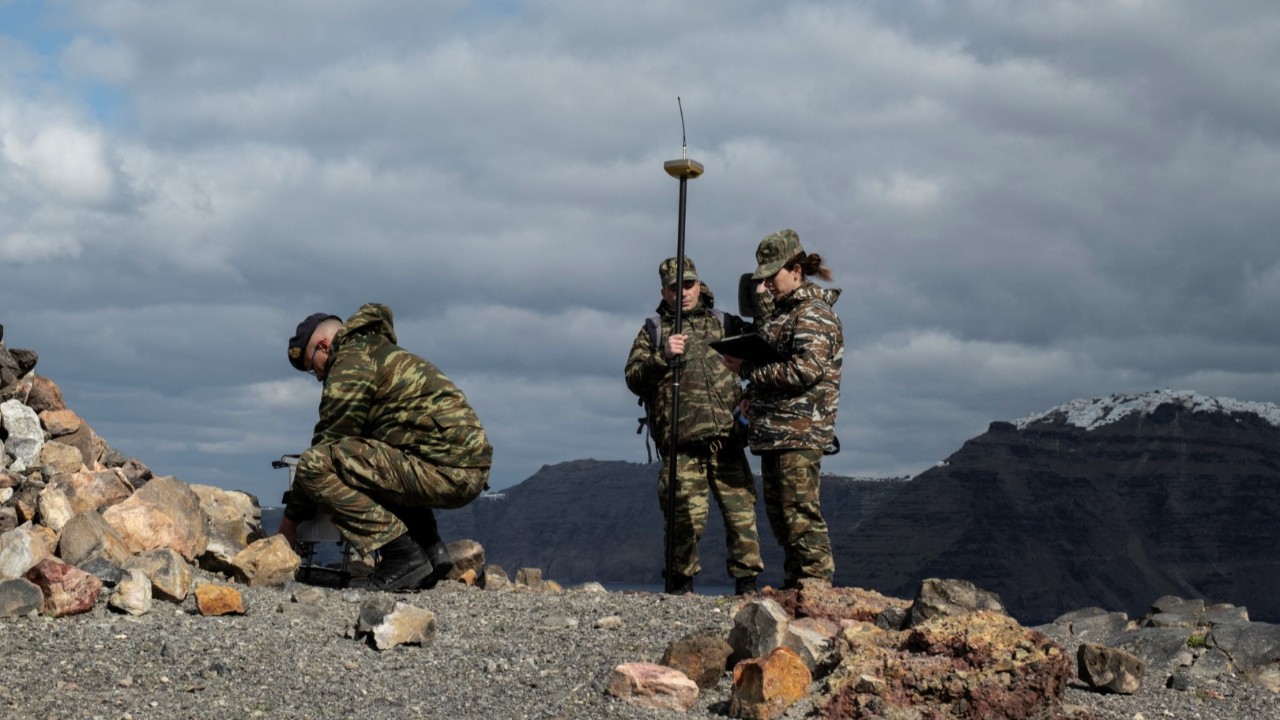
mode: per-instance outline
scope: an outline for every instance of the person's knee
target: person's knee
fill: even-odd
[[[316,445],[303,452],[298,461],[295,472],[295,483],[300,487],[309,492],[315,488],[316,483],[335,472],[330,446],[324,445]]]

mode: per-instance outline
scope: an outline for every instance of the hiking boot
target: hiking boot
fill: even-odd
[[[380,559],[370,575],[361,581],[353,581],[352,586],[374,591],[394,591],[414,588],[432,572],[432,565],[425,550],[406,533],[383,546],[379,551]]]
[[[757,576],[751,575],[752,576],[738,577],[735,581],[735,595],[742,596],[740,595],[755,594],[757,591]]]
[[[445,543],[437,541],[427,549],[427,555],[433,569],[421,582],[419,587],[423,589],[429,589],[434,587],[440,582],[446,579],[453,566],[452,558]]]
[[[669,587],[666,591],[669,594],[677,595],[690,594],[694,593],[693,586],[693,577],[676,573]]]

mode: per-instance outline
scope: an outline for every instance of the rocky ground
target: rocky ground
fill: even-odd
[[[1082,706],[1090,710],[1096,720],[1153,720],[1166,719],[1189,720],[1193,719],[1214,720],[1274,720],[1280,717],[1280,694],[1231,676],[1203,682],[1183,692],[1163,687],[1149,674],[1139,691],[1132,695],[1094,692],[1078,681],[1069,684],[1064,702]],[[1074,660],[1078,643],[1072,643],[1068,638],[1054,637]]]
[[[101,601],[91,613],[55,619],[40,616],[0,620],[0,717],[45,719],[242,718],[724,718],[728,711],[729,679],[702,695],[690,713],[681,714],[633,706],[604,693],[613,667],[627,661],[658,661],[668,643],[693,631],[715,629],[728,633],[735,608],[735,598],[571,590],[555,594],[485,591],[451,583],[426,592],[396,596],[437,614],[437,634],[428,647],[400,646],[382,652],[346,635],[367,592],[295,586],[283,589],[242,588],[250,606],[244,616],[204,617],[196,613],[192,599],[180,605],[158,602],[150,613],[136,618],[111,612]],[[1280,718],[1280,695],[1234,681],[1184,692],[1150,687],[1133,696],[1101,695],[1072,686],[1065,702],[1089,708],[1097,719],[1217,718],[1268,719]],[[789,709],[787,717],[803,717],[813,708],[803,702]]]

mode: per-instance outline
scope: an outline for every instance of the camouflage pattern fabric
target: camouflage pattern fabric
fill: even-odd
[[[739,331],[745,324],[736,316],[727,314],[723,325],[713,312],[715,295],[703,284],[697,305],[682,316],[682,331],[687,337],[681,374],[681,394],[678,444],[705,443],[717,438],[727,437],[734,421],[732,414],[741,397],[741,384],[722,362],[720,356],[708,343]],[[671,403],[673,375],[671,367],[643,327],[634,340],[625,368],[626,385],[633,393],[645,400],[654,424],[654,439],[661,453],[670,446],[672,426]],[[661,342],[671,335],[674,328],[674,311],[662,302],[658,308]]]
[[[773,312],[760,326],[759,332],[790,360],[757,366],[744,363],[742,375],[749,383],[750,446],[753,453],[783,449],[822,449],[832,442],[838,408],[843,352],[842,324],[831,308],[841,293],[836,289],[823,289],[806,282],[785,297],[776,298]]]
[[[741,330],[744,324],[738,316],[726,315],[724,324],[714,313],[714,294],[703,284],[697,305],[682,316],[682,331],[687,337],[681,374],[681,396],[676,453],[675,549],[675,571],[692,578],[700,569],[697,548],[708,513],[707,489],[716,497],[725,521],[729,572],[734,578],[753,576],[762,571],[754,509],[756,498],[754,481],[742,449],[728,441],[734,422],[733,412],[741,398],[741,385],[708,343]],[[654,439],[664,460],[659,475],[659,502],[666,519],[670,469],[672,418],[671,399],[673,371],[644,327],[635,337],[625,370],[626,385],[633,393],[645,399],[654,425]],[[659,309],[661,342],[670,336],[674,328],[674,310],[661,303]]]
[[[317,502],[332,510],[332,520],[356,548],[377,547],[404,531],[403,524],[386,516],[387,510],[369,509],[380,504],[379,498],[413,507],[459,507],[485,490],[493,451],[476,414],[461,391],[433,364],[397,346],[390,308],[368,303],[351,316],[334,338],[311,449],[304,453],[295,472],[295,485],[304,492],[292,493],[284,514],[297,522],[311,518]],[[387,537],[388,528],[397,532]]]
[[[487,488],[488,468],[453,468],[435,465],[380,441],[353,437],[313,446],[303,453],[297,466],[293,497],[301,495],[312,498],[327,509],[333,522],[345,540],[361,553],[368,554],[413,528],[433,526],[432,508],[454,508],[464,506]]]
[[[830,582],[834,575],[834,562],[827,526],[821,514],[819,501],[821,452],[814,450],[767,451],[761,455],[764,502],[768,519],[774,535],[784,550],[784,587],[797,587],[801,578],[820,578]]]
[[[709,447],[702,453],[679,452],[675,455],[676,471],[676,513],[674,525],[674,571],[691,578],[701,571],[697,545],[704,531],[709,510],[708,489],[715,498],[723,516],[726,536],[728,574],[735,578],[754,577],[764,570],[756,524],[755,506],[757,498],[754,479],[742,448],[731,446]],[[668,511],[669,466],[664,461],[659,472],[658,492],[659,504],[666,518]]]

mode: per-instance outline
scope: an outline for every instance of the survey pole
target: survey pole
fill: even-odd
[[[665,591],[672,592],[675,585],[675,556],[674,533],[675,529],[677,468],[676,460],[679,432],[680,383],[683,358],[675,355],[671,360],[672,370],[671,433],[668,449],[668,475],[664,573]],[[664,169],[667,174],[679,180],[679,193],[676,266],[677,270],[673,334],[682,334],[683,299],[687,182],[702,175],[703,167],[699,162],[688,158],[687,145],[683,137],[683,115],[681,106],[682,136],[682,158],[664,162]]]

